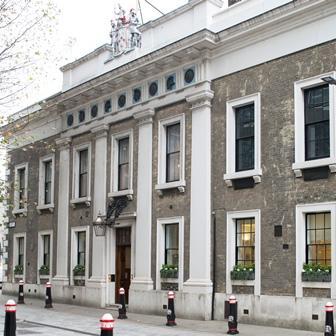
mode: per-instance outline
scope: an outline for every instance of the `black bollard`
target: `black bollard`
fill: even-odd
[[[8,300],[5,306],[5,321],[4,332],[4,336],[16,336],[16,304],[14,300]]]
[[[324,335],[327,336],[334,336],[334,326],[333,315],[333,311],[334,307],[332,302],[328,302],[325,307],[326,315],[325,324],[325,328]]]
[[[100,335],[103,336],[113,336],[114,322],[113,316],[110,314],[104,314],[100,321],[101,333]]]
[[[52,303],[51,287],[51,283],[49,282],[47,282],[46,285],[46,291],[45,304],[45,308],[53,308]]]
[[[18,302],[16,303],[20,304],[24,304],[25,303],[24,300],[24,282],[25,281],[21,280],[19,282],[19,287]]]
[[[120,288],[119,291],[119,302],[121,306],[118,311],[119,313],[118,319],[127,319],[126,311],[125,298],[125,292],[124,288]]]
[[[169,291],[168,294],[168,302],[167,317],[167,321],[166,326],[176,326],[175,317],[176,319],[174,304],[175,295],[173,291]]]
[[[229,298],[229,309],[228,326],[228,330],[227,334],[232,335],[239,334],[239,332],[237,328],[238,323],[237,320],[237,301],[234,295],[231,295]]]

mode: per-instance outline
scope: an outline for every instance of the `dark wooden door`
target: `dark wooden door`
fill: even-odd
[[[123,228],[117,229],[116,236],[116,293],[115,291],[116,302],[119,303],[119,290],[121,287],[125,289],[125,293],[126,303],[128,303],[128,297],[130,284],[131,272],[131,227],[126,227],[128,228]]]

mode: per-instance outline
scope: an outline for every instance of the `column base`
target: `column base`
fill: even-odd
[[[211,294],[213,290],[213,285],[212,281],[203,279],[188,279],[183,285],[183,292],[188,293]]]
[[[139,291],[148,291],[153,290],[154,286],[153,284],[153,280],[150,278],[134,278],[131,283],[130,288],[130,290]]]

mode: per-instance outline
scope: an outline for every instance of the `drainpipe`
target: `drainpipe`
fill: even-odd
[[[216,213],[214,210],[212,213],[212,223],[213,231],[212,258],[212,276],[213,286],[212,299],[211,316],[211,320],[214,320],[215,297],[216,281]]]

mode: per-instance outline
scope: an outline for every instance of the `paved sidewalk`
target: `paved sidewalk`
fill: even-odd
[[[29,336],[40,335],[70,336],[77,335],[100,335],[99,320],[108,310],[60,304],[55,303],[53,309],[44,309],[44,302],[40,300],[25,298],[26,304],[22,305],[18,305],[17,310],[18,330],[17,335],[25,335]],[[116,320],[114,334],[116,336],[214,336],[225,335],[227,330],[227,324],[223,321],[198,321],[177,319],[178,326],[172,328],[164,326],[166,321],[165,316],[154,316],[135,314],[128,314],[128,320],[117,320],[118,315],[116,311],[110,311]],[[240,335],[253,336],[313,336],[322,335],[322,333],[276,328],[239,324]],[[2,308],[0,312],[0,334],[2,333],[5,315],[3,306],[9,297],[1,295],[0,302]]]

